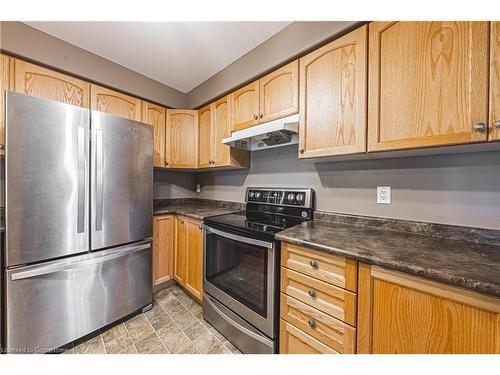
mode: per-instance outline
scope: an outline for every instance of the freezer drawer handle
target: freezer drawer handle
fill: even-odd
[[[106,261],[132,254],[151,247],[151,243],[141,243],[143,244],[119,248],[107,255],[95,258],[63,264],[57,264],[38,266],[30,270],[23,271],[11,274],[11,280],[20,280],[53,273],[77,268],[98,263],[102,263]]]

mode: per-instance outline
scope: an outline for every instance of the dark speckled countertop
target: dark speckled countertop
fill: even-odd
[[[307,246],[333,254],[340,255],[363,262],[462,287],[494,296],[500,297],[500,245],[489,243],[477,243],[454,239],[434,237],[424,235],[387,230],[323,220],[314,220],[288,229],[278,233],[275,237],[282,241]]]
[[[176,199],[172,200],[159,200],[154,202],[154,215],[176,214],[192,218],[198,220],[202,220],[206,217],[214,216],[236,212],[244,210],[244,205],[238,202],[209,201],[198,199]]]

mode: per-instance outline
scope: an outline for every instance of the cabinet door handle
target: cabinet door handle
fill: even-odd
[[[316,323],[314,319],[310,319],[308,320],[308,324],[311,328],[315,329],[313,328],[316,328]]]
[[[168,166],[169,164],[169,162],[167,161],[165,161],[165,165]]]
[[[318,264],[316,260],[311,260],[309,263],[312,268],[316,269],[318,268]]]
[[[299,151],[302,155],[305,151],[305,149],[304,148],[300,148]]]
[[[203,229],[203,225],[200,224],[199,227],[200,230]]]
[[[476,131],[481,133],[486,131],[487,127],[487,125],[486,124],[482,122],[478,122],[478,123],[474,125],[473,129]]]
[[[500,129],[500,119],[498,120],[496,120],[495,125],[496,128]]]
[[[256,121],[258,119],[258,115],[255,114],[253,117]]]
[[[259,113],[259,118],[263,118],[263,114],[261,113]]]
[[[314,289],[310,289],[308,292],[309,296],[313,298],[316,297],[317,294],[315,290]]]

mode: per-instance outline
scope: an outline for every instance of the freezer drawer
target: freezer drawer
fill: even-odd
[[[46,352],[64,345],[94,331],[147,305],[152,302],[151,243],[148,241],[58,261],[48,262],[40,265],[17,268],[6,272],[6,351],[13,353]]]

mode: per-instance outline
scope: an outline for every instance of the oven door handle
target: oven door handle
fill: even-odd
[[[252,238],[249,238],[241,236],[236,235],[219,230],[213,228],[205,225],[206,232],[221,236],[232,240],[249,244],[263,247],[269,249],[273,248],[273,243]]]
[[[248,329],[235,321],[222,312],[208,297],[204,299],[219,315],[221,317],[229,324],[238,330],[258,341],[268,346],[272,346],[272,342],[268,339],[257,334]]]

